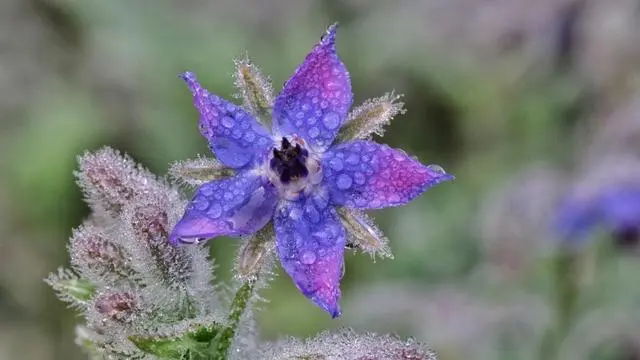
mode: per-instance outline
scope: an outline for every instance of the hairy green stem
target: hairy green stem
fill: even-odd
[[[255,286],[255,280],[251,280],[245,282],[236,293],[232,301],[228,317],[228,323],[224,330],[220,334],[215,353],[216,354],[212,359],[221,360],[226,359],[236,333],[239,322],[247,307]]]

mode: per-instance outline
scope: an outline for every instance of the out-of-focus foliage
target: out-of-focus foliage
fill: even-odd
[[[348,256],[343,287],[344,317],[332,321],[307,301],[285,277],[279,277],[261,296],[269,300],[257,319],[264,338],[271,341],[283,335],[305,336],[346,325],[382,332],[394,332],[429,343],[443,359],[538,359],[554,353],[563,359],[626,359],[640,354],[637,309],[640,293],[636,278],[640,268],[635,241],[613,241],[607,223],[590,230],[589,239],[571,253],[558,255],[554,215],[563,196],[578,190],[588,174],[608,171],[619,160],[640,157],[640,120],[638,82],[640,35],[636,0],[473,1],[469,0],[380,1],[346,0],[101,1],[93,0],[5,0],[0,3],[0,104],[3,116],[0,134],[0,322],[0,359],[85,359],[73,342],[76,319],[40,280],[66,260],[66,244],[74,228],[88,215],[72,177],[77,154],[107,144],[128,153],[155,173],[165,174],[171,162],[209,153],[199,134],[190,95],[176,75],[186,69],[196,72],[209,89],[228,99],[233,91],[233,59],[248,54],[272,78],[276,92],[326,26],[337,20],[342,27],[338,49],[352,76],[356,104],[396,89],[408,113],[397,115],[385,131],[385,142],[416,155],[425,162],[437,162],[457,177],[454,183],[434,189],[409,206],[373,214],[388,238],[395,259],[372,259],[365,255]],[[211,241],[211,252],[219,265],[216,276],[227,279],[240,243],[230,238]]]

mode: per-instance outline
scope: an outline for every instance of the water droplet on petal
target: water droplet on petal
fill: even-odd
[[[320,214],[313,204],[309,202],[308,202],[305,207],[305,211],[307,215],[308,220],[312,223],[316,224],[320,222]]]
[[[354,165],[358,164],[359,160],[360,160],[358,155],[356,154],[351,154],[347,157],[346,162],[349,164]]]
[[[352,183],[352,178],[349,176],[343,173],[338,176],[336,183],[337,187],[342,190],[345,190],[351,187]]]
[[[318,128],[316,127],[312,127],[309,131],[309,135],[311,138],[315,138],[319,136],[320,132]]]
[[[313,252],[309,251],[306,251],[301,255],[300,259],[301,263],[306,265],[310,265],[316,262],[316,256]]]
[[[357,185],[363,185],[366,181],[366,179],[363,173],[359,172],[355,172],[357,173],[354,173],[354,179]]]
[[[222,209],[219,203],[212,203],[207,213],[210,217],[214,219],[220,217],[220,216],[222,213]]]
[[[343,169],[343,165],[342,161],[338,158],[334,158],[329,161],[329,164],[333,170],[338,171],[342,170]]]
[[[337,128],[340,124],[340,118],[338,114],[334,112],[328,112],[323,118],[322,120],[324,124],[328,129],[332,130]]]
[[[233,123],[234,123],[232,118],[228,116],[224,116],[221,121],[223,126],[230,129],[231,128],[233,127]]]
[[[316,207],[320,210],[324,210],[328,205],[329,200],[327,195],[323,194],[324,195],[319,195],[314,197],[313,200]]]
[[[207,200],[204,196],[196,196],[194,200],[193,201],[194,208],[200,211],[203,211],[207,209],[209,204]]]
[[[446,172],[441,166],[433,164],[425,166],[431,171],[439,175],[445,175],[446,173]]]

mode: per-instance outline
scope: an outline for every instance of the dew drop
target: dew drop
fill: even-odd
[[[426,166],[428,170],[439,175],[445,175],[446,173],[446,172],[441,166],[432,164]]]
[[[346,162],[349,164],[354,165],[358,164],[359,160],[359,156],[356,154],[351,154],[347,157]]]
[[[222,213],[222,209],[219,203],[212,203],[210,207],[208,212],[206,213],[212,218],[219,218]]]
[[[231,117],[227,116],[224,116],[221,121],[223,126],[230,129],[231,128],[233,127],[233,120]]]
[[[316,260],[316,256],[313,252],[309,251],[305,251],[301,256],[300,260],[302,264],[309,265],[313,264]]]
[[[328,112],[323,118],[322,120],[324,124],[328,129],[332,130],[337,128],[340,124],[340,118],[338,114],[334,112]]]
[[[195,196],[197,197],[193,200],[193,204],[196,209],[200,211],[202,211],[206,210],[208,206],[208,202],[206,198],[203,196]]]
[[[315,205],[319,210],[323,210],[328,206],[328,202],[329,202],[328,196],[319,195],[314,197],[313,196],[313,200]]]
[[[311,204],[309,203],[308,202],[305,208],[305,211],[310,222],[314,223],[316,224],[320,222],[320,214],[316,208]]]
[[[329,162],[330,167],[334,170],[337,171],[339,171],[343,169],[343,161],[338,158],[332,158]]]
[[[317,138],[319,136],[320,132],[318,128],[316,127],[312,127],[309,131],[309,136],[312,138]]]
[[[352,183],[352,178],[349,176],[343,173],[338,176],[336,183],[337,187],[342,190],[345,190],[351,187]]]

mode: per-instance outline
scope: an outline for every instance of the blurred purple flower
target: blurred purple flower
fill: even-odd
[[[583,244],[595,230],[602,228],[609,232],[619,247],[624,248],[634,247],[640,239],[640,162],[634,159],[618,156],[611,159],[605,159],[604,164],[614,160],[610,165],[603,165],[603,160],[597,161],[592,168],[572,190],[560,205],[557,221],[558,229],[562,237],[572,246]]]
[[[256,233],[273,219],[278,254],[282,265],[302,293],[334,317],[340,315],[339,299],[341,295],[339,284],[343,274],[343,255],[347,235],[335,207],[362,209],[375,209],[406,204],[433,185],[454,178],[437,165],[425,166],[401,151],[367,140],[352,141],[333,145],[339,130],[347,121],[348,112],[352,104],[352,94],[349,74],[336,52],[335,42],[336,28],[333,24],[309,54],[275,99],[272,111],[272,133],[263,127],[250,112],[209,92],[198,83],[194,74],[188,71],[181,76],[193,93],[195,106],[200,112],[199,127],[219,161],[236,171],[236,176],[206,183],[199,187],[181,219],[170,234],[170,243],[194,243],[221,235],[240,236]]]
[[[563,236],[573,243],[586,239],[591,232],[600,225],[610,231],[617,245],[624,247],[634,246],[640,239],[640,186],[613,186],[604,190],[594,198],[586,202],[579,199],[570,198],[562,205],[559,221],[560,230]]]

